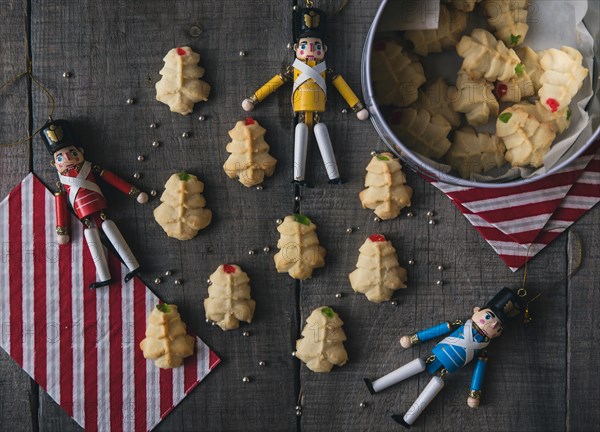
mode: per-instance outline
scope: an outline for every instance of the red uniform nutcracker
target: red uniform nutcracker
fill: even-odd
[[[70,242],[69,229],[69,215],[67,204],[68,199],[76,215],[85,224],[84,235],[96,268],[97,281],[90,284],[90,289],[109,285],[112,281],[104,251],[100,240],[99,229],[101,229],[129,270],[124,279],[128,281],[140,270],[140,266],[115,223],[107,217],[105,210],[107,206],[105,198],[96,180],[97,175],[107,183],[143,204],[147,202],[148,196],[116,175],[85,160],[82,148],[76,147],[68,122],[64,120],[51,120],[44,127],[42,131],[46,146],[53,159],[51,163],[57,170],[59,177],[58,185],[60,190],[55,194],[56,214],[56,230],[59,245]]]

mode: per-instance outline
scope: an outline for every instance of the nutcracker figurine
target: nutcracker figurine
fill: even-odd
[[[504,325],[519,314],[524,308],[523,298],[509,288],[503,288],[484,308],[474,307],[472,318],[463,323],[459,320],[452,322],[445,322],[409,336],[402,336],[400,343],[404,349],[449,333],[453,332],[434,347],[430,356],[425,360],[418,358],[374,381],[364,380],[371,394],[377,393],[399,382],[426,370],[434,376],[405,415],[392,415],[394,420],[408,429],[444,386],[445,377],[477,358],[475,369],[467,399],[468,406],[475,408],[479,405],[482,383],[487,362],[486,348],[492,339],[501,335]]]
[[[301,8],[294,12],[294,48],[296,59],[284,72],[276,75],[242,103],[243,110],[249,111],[284,84],[293,81],[292,98],[292,106],[297,119],[295,132],[294,173],[293,183],[303,186],[310,186],[305,180],[305,168],[309,128],[314,130],[315,137],[331,184],[339,184],[344,182],[339,173],[327,127],[321,121],[320,114],[324,112],[327,98],[327,80],[329,80],[345,100],[360,120],[367,120],[369,114],[342,76],[327,67],[324,58],[328,48],[323,43],[323,39],[326,15],[323,11],[311,7]]]
[[[115,223],[106,217],[107,202],[96,180],[96,175],[112,186],[143,204],[147,202],[148,196],[114,174],[85,160],[83,149],[76,146],[68,122],[64,120],[50,120],[41,131],[47,148],[53,159],[51,163],[59,174],[59,192],[55,193],[56,217],[56,230],[59,244],[69,243],[69,216],[67,206],[67,197],[75,214],[85,225],[84,236],[95,265],[98,280],[90,284],[89,288],[97,288],[108,285],[112,282],[106,257],[100,240],[99,229],[100,227],[129,270],[124,279],[128,281],[140,270],[140,266]]]

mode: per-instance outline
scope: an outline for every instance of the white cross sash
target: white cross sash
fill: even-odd
[[[87,180],[87,176],[88,176],[91,170],[92,166],[90,162],[86,161],[83,165],[76,178],[67,176],[59,175],[60,182],[64,185],[69,185],[69,200],[72,207],[74,207],[74,203],[78,192],[81,188],[91,190],[98,193],[103,196],[102,191],[96,183]]]
[[[481,350],[488,346],[490,342],[478,342],[474,340],[472,328],[472,320],[469,320],[464,324],[463,333],[464,338],[450,337],[445,338],[443,342],[452,345],[461,347],[466,350],[466,355],[465,362],[463,366],[469,363],[473,359],[475,350]]]
[[[300,70],[300,74],[294,82],[292,94],[294,94],[298,87],[308,80],[313,79],[318,86],[322,89],[325,94],[327,90],[327,86],[324,78],[320,74],[326,71],[326,65],[325,61],[322,62],[312,67],[297,58],[292,65],[295,69]]]

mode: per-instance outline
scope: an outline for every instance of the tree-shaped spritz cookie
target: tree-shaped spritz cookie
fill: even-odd
[[[394,157],[391,153],[385,152],[380,154],[375,154],[366,168],[367,173],[365,179],[365,187],[367,188],[360,192],[359,197],[364,208],[372,209],[378,217],[384,220],[388,220],[396,218],[400,213],[402,209],[411,205],[411,201],[413,189],[406,184],[406,178],[401,169],[401,165],[398,159]]]
[[[512,47],[520,45],[524,42],[526,36],[529,28],[528,24],[526,23],[528,14],[528,0],[483,0],[483,8],[488,18],[488,22],[495,31],[495,36],[504,42],[507,46]]]
[[[248,323],[252,321],[256,303],[250,296],[251,290],[248,276],[239,266],[230,264],[224,264],[219,266],[215,272],[210,276],[210,285],[208,289],[208,297],[204,301],[206,319],[215,322],[222,330],[229,330],[238,328],[241,320]]]
[[[295,356],[306,364],[309,369],[315,372],[330,372],[334,365],[342,366],[348,361],[348,356],[343,344],[347,338],[342,327],[343,323],[339,316],[329,307],[323,306],[314,310],[307,319],[306,324],[302,332],[302,338],[297,340]]]
[[[454,129],[460,126],[461,120],[459,113],[450,106],[450,91],[448,86],[444,80],[440,78],[427,86],[424,90],[420,90],[419,93],[418,99],[412,106],[413,108],[420,109],[424,109],[432,115],[440,115],[446,119]]]
[[[505,148],[501,139],[494,135],[482,132],[476,132],[472,127],[465,127],[455,132],[452,146],[445,157],[446,161],[452,166],[457,169],[462,178],[469,179],[474,174],[482,174],[492,169],[501,167],[505,162],[504,156]]]
[[[323,267],[326,250],[320,245],[316,232],[317,226],[306,216],[298,214],[286,216],[282,224],[277,229],[280,234],[280,238],[277,244],[279,250],[274,257],[274,261],[278,272],[283,273],[288,272],[292,278],[302,280],[310,278],[314,269]]]
[[[482,1],[480,0],[449,0],[452,6],[459,10],[466,12],[472,12],[474,9],[476,4]]]
[[[160,368],[175,368],[183,364],[183,359],[193,354],[195,338],[186,334],[186,324],[182,321],[176,305],[166,304],[157,304],[147,319],[147,326],[144,339],[140,342],[140,347],[143,352],[144,357],[155,361],[156,366]]]
[[[530,165],[536,168],[542,166],[544,162],[543,158],[550,148],[557,134],[556,128],[552,122],[548,122],[540,121],[532,110],[520,104],[516,104],[504,111],[498,118],[496,125],[496,135],[502,139],[506,148],[505,159],[514,167],[521,167]]]
[[[394,105],[400,107],[405,107],[417,100],[419,87],[426,82],[423,68],[416,56],[404,53],[401,45],[394,41],[376,41],[373,46],[371,70],[375,94],[380,105]]]
[[[496,94],[501,102],[519,102],[523,99],[535,95],[539,90],[542,71],[539,61],[538,54],[530,48],[525,46],[517,49],[516,50],[521,62],[516,68],[516,74],[513,78],[506,82],[499,81],[496,85]]]
[[[448,9],[445,5],[440,5],[440,12],[438,25],[438,29],[426,30],[413,30],[405,31],[404,37],[413,43],[415,53],[421,56],[426,56],[430,53],[440,52],[444,49],[454,49],[460,38],[460,34],[466,29],[467,23],[467,14],[454,8]]]
[[[466,114],[467,123],[474,126],[486,124],[491,116],[497,116],[499,111],[499,104],[492,92],[494,85],[483,79],[471,80],[465,72],[459,71],[456,86],[455,88],[450,88],[449,94],[452,108],[457,111]]]
[[[497,80],[503,81],[507,81],[516,75],[516,67],[520,64],[520,60],[514,50],[507,48],[503,42],[497,40],[491,33],[479,28],[473,30],[471,36],[463,36],[461,40],[456,47],[457,53],[464,59],[461,70],[465,71],[471,79],[485,78],[487,81],[494,82]]]
[[[374,234],[369,237],[359,249],[360,254],[356,266],[357,267],[349,276],[350,283],[354,291],[365,294],[368,300],[372,302],[378,303],[389,301],[395,291],[402,288],[406,288],[407,273],[405,269],[400,267],[396,251],[391,242],[382,235],[378,234]]]
[[[162,204],[154,210],[154,217],[164,230],[168,236],[181,240],[188,240],[196,236],[198,231],[204,228],[210,224],[212,216],[212,212],[205,208],[206,202],[202,194],[205,185],[195,176],[186,172],[180,172],[171,176],[165,185],[165,190],[160,199]]]
[[[543,73],[540,79],[541,87],[539,91],[539,96],[542,103],[550,112],[554,113],[569,106],[573,98],[581,88],[585,79],[590,71],[582,66],[583,57],[579,51],[571,47],[563,46],[560,50],[552,48],[540,53],[540,64],[543,70]]]
[[[398,137],[407,147],[423,156],[433,158],[441,158],[449,149],[451,144],[447,137],[452,129],[452,127],[446,119],[440,115],[432,115],[427,111],[423,109],[404,108],[395,110],[390,114],[390,125],[392,129]]]
[[[200,79],[204,74],[204,69],[198,65],[200,59],[200,55],[192,51],[190,47],[179,47],[171,49],[163,59],[165,64],[160,73],[162,76],[161,80],[156,83],[156,99],[161,102],[169,105],[171,111],[186,115],[193,111],[193,107],[196,102],[208,100],[208,96],[210,92],[210,85]]]
[[[274,172],[277,160],[268,154],[269,146],[264,138],[266,131],[257,121],[247,117],[245,121],[238,121],[233,129],[228,132],[232,140],[231,142],[227,144],[226,149],[231,154],[223,166],[225,172],[230,178],[234,179],[237,177],[244,186],[249,187],[257,185],[262,183],[265,176],[272,176]]]

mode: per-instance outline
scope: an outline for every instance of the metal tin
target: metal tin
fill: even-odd
[[[465,187],[492,188],[499,188],[529,184],[542,179],[566,167],[583,154],[596,140],[600,139],[600,112],[589,118],[595,133],[575,152],[568,151],[558,163],[544,174],[536,175],[526,179],[519,179],[508,182],[479,182],[467,180],[438,170],[423,161],[397,138],[387,123],[375,100],[374,91],[371,82],[371,64],[372,46],[376,35],[377,27],[387,5],[390,0],[383,0],[379,8],[368,33],[363,52],[361,67],[362,89],[366,105],[371,115],[372,124],[391,151],[403,160],[404,164],[410,167],[414,171],[436,180]],[[600,93],[597,89],[600,85],[598,74],[600,57],[600,2],[590,1],[588,11],[584,19],[585,24],[595,41],[593,68],[592,75],[594,94],[593,98],[600,99]],[[582,136],[575,140],[577,144]]]

